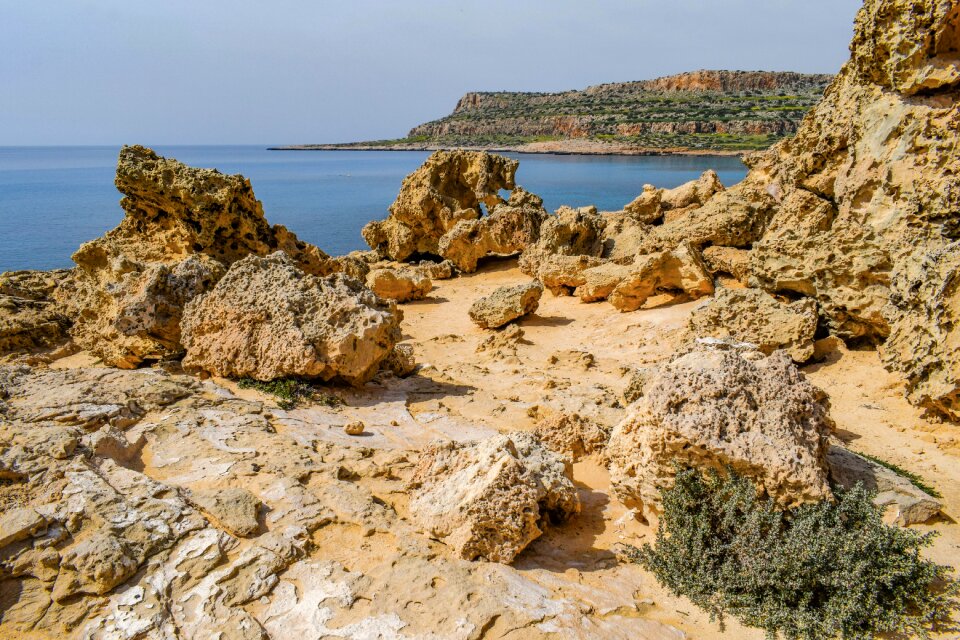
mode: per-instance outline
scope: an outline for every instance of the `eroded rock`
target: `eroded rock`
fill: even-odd
[[[697,250],[689,242],[683,242],[675,249],[637,256],[634,263],[625,265],[610,262],[582,271],[584,282],[574,293],[586,303],[607,299],[619,311],[634,311],[643,306],[650,297],[663,292],[680,293],[694,299],[714,292],[713,282]]]
[[[783,351],[770,356],[715,341],[714,346],[704,345],[648,372],[641,396],[631,405],[628,416],[614,428],[607,448],[613,490],[627,506],[640,509],[647,519],[654,520],[660,512],[660,491],[672,485],[677,465],[724,472],[727,467],[752,480],[780,504],[787,507],[831,497],[826,460],[827,442],[832,426],[824,393],[809,383]]]
[[[814,355],[814,340],[818,317],[816,303],[811,299],[804,299],[789,303],[783,303],[764,291],[757,289],[722,289],[692,312],[688,322],[688,331],[691,337],[727,338],[756,345],[759,350],[768,355],[779,348],[785,350],[796,363],[804,363]]]
[[[383,298],[401,303],[425,298],[432,289],[432,281],[418,270],[408,269],[374,268],[366,275],[366,284],[374,293]]]
[[[495,329],[524,316],[536,311],[543,292],[543,287],[537,280],[529,283],[520,285],[499,287],[489,295],[478,299],[471,306],[468,313],[473,321],[479,326],[486,329]]]
[[[363,237],[371,248],[396,261],[404,261],[416,254],[428,254],[439,255],[439,240],[460,221],[478,220],[482,216],[481,203],[491,210],[504,201],[498,194],[501,189],[511,190],[515,187],[514,176],[519,162],[501,156],[480,152],[457,150],[434,152],[420,168],[405,178],[396,201],[392,204],[387,219],[368,223],[363,230]]]
[[[467,273],[475,271],[479,260],[488,256],[506,256],[522,252],[537,241],[542,223],[548,216],[542,205],[542,199],[518,187],[511,193],[508,203],[495,205],[489,215],[473,220],[464,220],[459,222],[438,241],[438,254],[451,261],[460,271]]]
[[[69,321],[52,302],[0,294],[0,356],[12,353],[29,352],[53,347],[63,342],[68,338]]]
[[[140,146],[122,148],[117,164],[116,185],[124,196],[120,203],[127,215],[120,225],[100,238],[86,243],[72,256],[77,266],[54,293],[64,312],[74,323],[70,333],[76,342],[113,366],[133,368],[149,358],[158,360],[179,354],[183,349],[180,339],[180,316],[185,303],[212,287],[231,263],[251,254],[264,256],[282,247],[302,270],[321,276],[343,267],[281,226],[269,227],[248,180],[238,175],[228,176],[213,170],[192,168]]]
[[[266,257],[250,256],[234,264],[213,290],[189,303],[184,312],[182,325],[184,346],[188,350],[183,362],[184,369],[235,378],[251,377],[261,381],[293,376],[327,380],[338,378],[352,384],[361,384],[373,377],[400,337],[400,312],[382,301],[358,282],[340,274],[323,278],[305,274],[281,251]]]
[[[543,526],[550,521],[562,522],[580,511],[580,503],[569,473],[561,459],[545,449],[532,434],[515,433],[466,444],[456,443],[437,444],[425,452],[417,466],[411,484],[414,490],[410,507],[419,525],[454,549],[457,554],[468,560],[480,559],[508,564],[531,542],[541,535]]]

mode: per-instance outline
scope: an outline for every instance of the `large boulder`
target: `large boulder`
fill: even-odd
[[[306,274],[282,251],[264,257],[250,256],[235,263],[211,291],[190,301],[183,312],[182,339],[187,352],[182,364],[187,371],[202,371],[225,377],[269,380],[291,376],[327,380],[336,378],[352,384],[361,384],[373,377],[400,337],[401,313],[391,304],[387,304],[357,281],[341,274],[321,278]]]
[[[361,233],[371,248],[394,260],[404,261],[416,254],[439,254],[439,240],[460,221],[478,220],[482,215],[482,204],[489,210],[504,202],[498,192],[503,189],[511,190],[515,187],[514,176],[519,162],[504,157],[483,152],[457,150],[434,152],[420,168],[405,178],[397,198],[390,208],[389,216],[385,220],[372,222],[366,225]]]
[[[960,234],[960,162],[955,137],[960,117],[960,57],[960,31],[957,26],[960,10],[953,0],[866,0],[856,19],[850,59],[825,92],[824,98],[808,115],[794,137],[749,160],[751,168],[742,188],[766,191],[773,200],[772,215],[763,235],[752,245],[750,270],[757,284],[770,291],[816,298],[826,327],[840,338],[892,342],[885,351],[885,364],[907,377],[911,400],[956,418],[960,380],[946,363],[955,362],[960,325],[949,320],[956,312],[957,297],[937,292],[951,289],[951,270],[940,267]],[[925,293],[910,291],[911,283],[920,284]]]
[[[642,394],[630,407],[627,417],[614,428],[607,448],[613,491],[629,507],[638,509],[649,521],[657,518],[661,510],[660,491],[671,486],[678,467],[734,471],[749,478],[785,508],[831,497],[826,460],[827,440],[832,428],[825,393],[810,384],[783,351],[769,356],[723,342],[709,341],[667,363],[646,371]]]
[[[468,312],[471,319],[479,326],[486,329],[495,329],[533,312],[538,308],[543,291],[543,287],[537,280],[526,284],[499,287],[489,295],[478,299],[472,304]]]
[[[391,268],[374,268],[366,275],[366,285],[376,294],[380,297],[402,303],[425,298],[432,289],[432,281],[419,270],[404,268],[397,269]]]
[[[541,198],[518,187],[511,194],[508,203],[495,205],[489,215],[478,219],[461,220],[438,241],[438,253],[453,263],[460,271],[468,273],[475,271],[479,260],[487,256],[502,256],[520,253],[537,241],[542,223],[548,216]]]
[[[804,363],[814,355],[814,340],[818,317],[816,303],[809,298],[790,303],[781,302],[761,289],[719,289],[713,298],[707,300],[692,313],[688,322],[688,332],[693,337],[731,338],[738,341],[752,343],[766,355],[778,349],[784,349],[796,363]]]
[[[409,506],[415,522],[429,534],[442,540],[460,556],[469,560],[479,559],[509,564],[531,542],[539,537],[547,524],[563,522],[580,511],[580,501],[569,470],[563,460],[543,447],[532,433],[512,433],[469,443],[446,443],[434,445],[422,454],[411,481],[412,495]]]
[[[302,241],[282,226],[269,227],[248,180],[239,175],[228,176],[213,170],[192,168],[137,145],[122,148],[117,164],[116,186],[124,196],[120,203],[127,215],[119,226],[98,239],[83,244],[72,258],[78,266],[58,287],[55,294],[65,312],[74,322],[71,333],[75,341],[110,365],[131,369],[146,360],[162,359],[182,352],[179,327],[182,308],[189,300],[212,287],[232,263],[248,255],[266,255],[278,249],[286,251],[301,269],[318,276],[344,269],[344,264],[329,259],[322,251]]]

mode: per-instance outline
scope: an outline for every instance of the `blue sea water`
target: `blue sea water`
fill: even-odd
[[[270,151],[258,146],[156,146],[156,152],[194,166],[216,168],[225,173],[241,173],[249,178],[271,224],[284,224],[302,238],[335,255],[366,248],[359,231],[370,220],[385,217],[403,178],[426,159],[428,152],[372,151]],[[119,147],[0,147],[0,272],[19,269],[48,269],[72,266],[70,256],[82,242],[96,238],[119,223],[123,217],[113,179]],[[521,160],[516,183],[541,196],[550,211],[564,204],[574,206],[596,205],[601,210],[617,210],[639,194],[645,182],[669,188],[698,177],[705,169],[715,169],[726,186],[741,180],[747,171],[738,158],[701,156],[561,156],[526,154],[504,154]]]

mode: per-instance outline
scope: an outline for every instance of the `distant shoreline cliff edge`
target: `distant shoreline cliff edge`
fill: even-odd
[[[551,93],[525,92],[470,92],[461,97],[451,115],[413,127],[405,138],[344,143],[274,146],[271,150],[367,150],[430,151],[456,148],[505,152],[599,155],[735,155],[763,149],[794,134],[807,111],[817,104],[832,75],[787,72],[702,70],[648,80],[597,85],[585,89]]]

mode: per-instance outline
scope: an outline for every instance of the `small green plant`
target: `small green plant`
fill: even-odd
[[[732,473],[703,475],[693,470],[678,471],[675,487],[663,492],[663,512],[655,544],[631,550],[631,558],[653,572],[659,581],[676,594],[685,596],[722,623],[724,615],[731,615],[744,624],[765,629],[769,638],[862,640],[886,633],[928,638],[928,631],[957,610],[957,584],[948,579],[950,568],[922,558],[919,552],[931,544],[932,535],[885,525],[870,493],[860,487],[838,493],[836,502],[825,501],[781,512],[772,500],[759,498],[753,483]]]
[[[876,463],[908,479],[915,486],[929,495],[938,499],[942,499],[942,494],[935,488],[926,482],[922,477],[895,464],[872,455],[861,452],[855,452],[860,456]]]
[[[294,378],[285,378],[268,381],[261,381],[250,378],[242,378],[236,382],[241,389],[251,388],[276,397],[278,406],[282,409],[287,410],[293,408],[303,401],[311,401],[331,407],[339,406],[342,402],[338,396],[319,389],[306,381]]]

